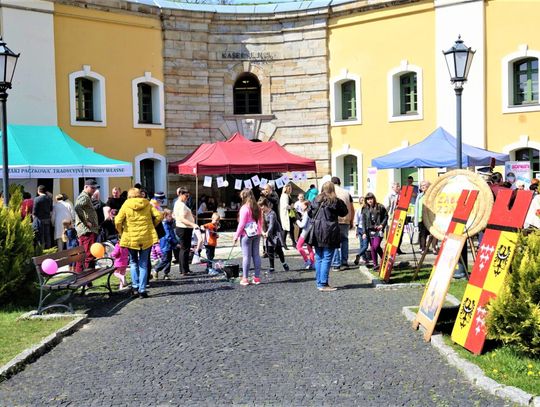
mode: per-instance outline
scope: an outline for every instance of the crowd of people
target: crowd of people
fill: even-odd
[[[31,216],[36,242],[47,248],[55,246],[60,250],[82,245],[86,254],[84,262],[73,266],[75,273],[93,267],[95,262],[91,247],[96,242],[109,241],[116,246],[110,254],[114,259],[120,288],[126,287],[125,276],[128,266],[131,274],[131,288],[134,296],[146,298],[148,281],[162,273],[164,280],[169,278],[174,255],[179,265],[181,275],[189,275],[193,254],[198,260],[204,245],[207,274],[220,274],[213,265],[219,234],[222,204],[216,205],[215,198],[203,196],[195,206],[189,191],[183,187],[177,188],[177,196],[172,209],[162,208],[166,194],[155,193],[152,200],[139,184],[125,192],[114,186],[106,203],[100,200],[99,186],[95,180],[87,179],[81,192],[73,204],[64,193],[54,197],[40,184],[35,198],[25,191],[21,208],[22,217]],[[349,267],[349,232],[354,229],[359,242],[359,250],[353,262],[377,270],[383,257],[382,243],[398,203],[401,186],[395,181],[382,204],[371,191],[360,197],[355,211],[351,194],[342,187],[339,177],[333,177],[322,185],[319,192],[314,184],[304,193],[298,194],[296,201],[292,197],[292,184],[285,185],[279,196],[271,182],[259,190],[245,189],[239,193],[238,222],[233,237],[233,244],[239,243],[242,253],[242,276],[239,283],[244,286],[261,284],[261,258],[268,258],[268,273],[275,273],[276,257],[285,271],[289,270],[285,252],[289,250],[287,237],[303,259],[305,269],[314,269],[317,289],[324,292],[336,290],[329,283],[330,270],[337,271]],[[408,177],[407,184],[413,187],[414,214],[407,219],[417,228],[419,249],[422,254],[438,251],[437,240],[429,238],[429,231],[422,219],[425,192],[430,188],[430,181],[423,180],[416,188],[413,177]],[[540,227],[540,196],[536,195],[539,181],[535,178],[529,188],[536,194],[526,226]],[[501,189],[524,189],[520,183],[504,184],[501,173],[493,173],[488,182],[495,197]],[[199,212],[213,211],[210,221],[199,227],[194,216],[195,209]],[[403,254],[400,240],[397,255]],[[253,276],[249,280],[249,272],[253,265]],[[426,246],[431,239],[432,248]]]

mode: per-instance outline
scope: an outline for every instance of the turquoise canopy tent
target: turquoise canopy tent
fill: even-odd
[[[56,126],[8,125],[8,150],[9,178],[63,178],[114,177],[132,177],[132,165],[128,162],[113,159],[97,153],[77,142]],[[0,164],[0,176],[3,176],[3,169]],[[4,136],[0,134],[0,138]]]

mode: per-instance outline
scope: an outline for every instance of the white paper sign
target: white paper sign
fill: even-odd
[[[237,190],[241,190],[242,188],[242,180],[240,179],[236,179],[235,182],[235,189]]]
[[[254,175],[256,176],[251,177],[252,182],[254,186],[259,186],[260,184],[260,180],[258,176],[259,175]]]
[[[223,177],[217,177],[217,180],[216,178],[218,188],[221,188],[225,186],[224,184],[224,180]]]
[[[284,174],[282,177],[283,184],[286,185],[289,183],[290,183],[291,180],[288,174]]]
[[[204,180],[203,186],[206,187],[211,187],[212,185],[212,177],[210,176],[206,176],[205,175]]]
[[[263,188],[268,184],[268,180],[265,178],[261,178],[260,181],[260,187],[264,187]]]
[[[305,171],[301,171],[303,172],[300,172],[300,180],[305,181],[307,180],[307,173]]]
[[[292,179],[295,183],[296,182],[300,180],[300,173],[295,171],[293,172],[292,173]]]
[[[251,180],[244,180],[244,184],[245,188],[251,189],[253,188]]]
[[[283,178],[279,178],[275,180],[276,184],[276,185],[278,189],[281,189],[284,185],[282,179]]]

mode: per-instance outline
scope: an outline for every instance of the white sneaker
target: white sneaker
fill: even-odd
[[[158,278],[158,272],[153,270],[152,269],[151,274],[153,279],[157,280]]]

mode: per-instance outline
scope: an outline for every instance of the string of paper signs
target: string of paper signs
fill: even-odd
[[[270,181],[262,176],[260,179],[258,175],[254,175],[248,179],[242,179],[236,178],[234,184],[235,190],[240,190],[244,188],[252,189],[254,187],[264,187]],[[293,171],[289,177],[289,174],[284,174],[280,177],[274,180],[277,189],[281,189],[291,181],[297,182],[307,180],[307,173],[304,171],[299,171],[297,172]],[[220,188],[229,186],[229,182],[222,176],[218,176],[216,179],[217,187]],[[205,176],[203,184],[204,187],[212,187],[213,180],[213,176]]]

